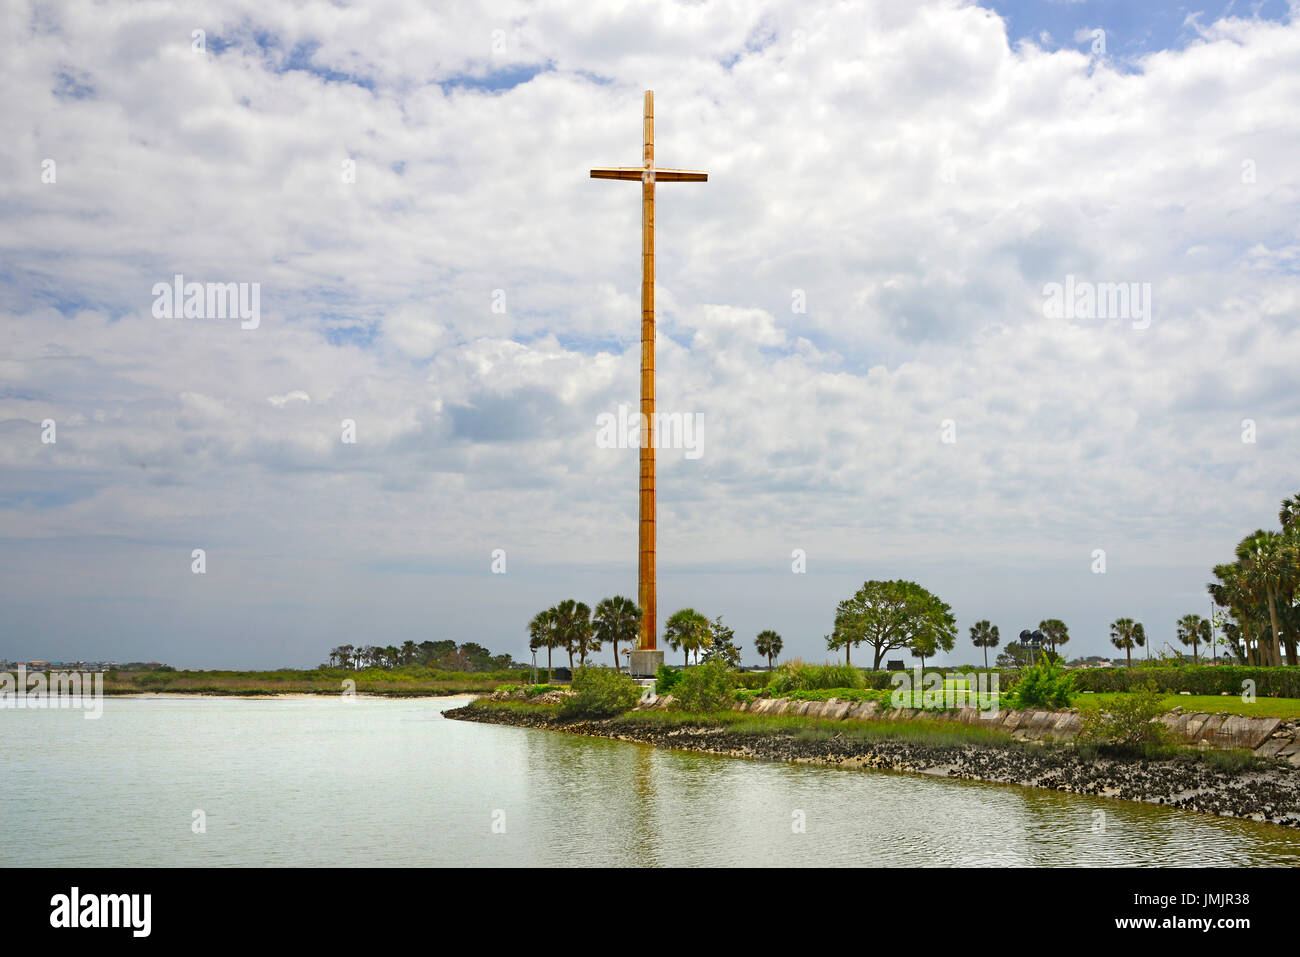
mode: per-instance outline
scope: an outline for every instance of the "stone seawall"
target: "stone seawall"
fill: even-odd
[[[994,717],[982,717],[986,713],[970,707],[936,713],[913,709],[892,709],[875,701],[855,702],[832,699],[823,702],[794,700],[787,698],[759,698],[737,704],[734,709],[758,716],[792,715],[825,720],[867,721],[872,720],[905,721],[921,717],[941,718],[1008,731],[1018,740],[1071,739],[1077,735],[1081,722],[1078,710],[999,710]],[[1250,750],[1262,758],[1282,760],[1300,768],[1300,725],[1277,718],[1185,712],[1176,709],[1161,719],[1178,740],[1191,745],[1210,748]],[[642,702],[644,708],[663,708],[668,700],[650,695]]]

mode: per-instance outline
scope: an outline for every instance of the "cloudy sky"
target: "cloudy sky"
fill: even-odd
[[[758,629],[776,628],[790,653],[822,661],[836,603],[870,577],[912,577],[952,604],[964,637],[947,662],[977,661],[965,629],[987,616],[1008,636],[1051,616],[1071,625],[1073,653],[1110,653],[1106,625],[1120,615],[1141,619],[1159,649],[1184,612],[1208,613],[1208,569],[1300,487],[1300,16],[1300,4],[912,3],[246,2],[208,4],[7,2],[0,17],[6,84],[0,152],[0,657],[156,659],[191,667],[316,665],[334,644],[457,638],[526,657],[528,617],[563,597],[635,596],[637,450],[598,448],[597,416],[637,401],[640,190],[633,184],[589,180],[590,166],[639,164],[642,90],[655,89],[659,165],[708,170],[710,181],[658,189],[659,409],[703,415],[702,454],[660,452],[660,617],[689,604],[732,625],[748,650]],[[260,322],[157,315],[155,287],[185,281],[259,284]],[[1150,291],[1149,316],[1049,316],[1045,286],[1135,282]]]

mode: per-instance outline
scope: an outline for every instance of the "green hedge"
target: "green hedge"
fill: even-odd
[[[1274,667],[1185,665],[1177,667],[1117,667],[1088,669],[1071,669],[1066,673],[1074,678],[1074,691],[1079,692],[1089,691],[1098,693],[1132,691],[1154,681],[1158,690],[1170,694],[1185,691],[1191,694],[1213,695],[1226,692],[1232,695],[1241,695],[1243,680],[1255,680],[1255,694],[1265,697],[1300,698],[1300,668]],[[989,669],[998,674],[1000,691],[1009,691],[1019,683],[1021,671],[1017,669]],[[867,688],[887,689],[892,687],[890,681],[891,672],[868,672],[864,675]],[[926,667],[926,673],[933,671],[946,672],[951,669]],[[984,670],[978,668],[972,675]]]
[[[1177,667],[1118,667],[1089,669],[1071,669],[1066,673],[1073,677],[1075,692],[1119,692],[1135,690],[1152,681],[1161,692],[1168,694],[1186,691],[1191,694],[1212,695],[1226,692],[1231,695],[1241,695],[1243,680],[1254,679],[1256,694],[1263,697],[1300,698],[1300,667],[1274,667],[1185,665]],[[862,670],[865,690],[892,690],[891,678],[894,672]],[[998,674],[1000,691],[1009,691],[1019,683],[1021,671],[1017,669],[989,669],[990,673]],[[767,672],[743,675],[742,687],[763,688],[767,685]],[[958,669],[926,666],[925,673],[950,674]],[[783,696],[777,691],[789,691],[793,687],[770,690],[771,697]],[[975,669],[969,673],[972,677],[984,669]],[[790,682],[796,686],[804,682]]]
[[[893,675],[903,672],[879,671],[869,671],[864,671],[865,687],[869,689],[882,690],[892,690],[894,686],[891,680]],[[927,666],[922,673],[927,675],[933,673],[942,675],[955,674],[975,674],[971,671],[956,668]],[[907,667],[906,672],[910,679],[914,679],[914,667]]]
[[[1072,670],[1076,691],[1119,692],[1135,690],[1152,680],[1158,690],[1167,693],[1188,692],[1192,694],[1211,695],[1226,692],[1231,695],[1241,695],[1243,680],[1255,680],[1255,694],[1265,697],[1300,698],[1300,668],[1286,667],[1216,666],[1186,666],[1173,668],[1131,668],[1120,667]]]

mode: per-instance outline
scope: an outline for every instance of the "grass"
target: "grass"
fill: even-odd
[[[648,729],[720,729],[745,735],[794,737],[802,741],[827,741],[835,738],[866,742],[892,741],[928,747],[1041,748],[1071,752],[1086,761],[1104,758],[1159,761],[1178,760],[1201,762],[1215,770],[1234,773],[1262,768],[1268,763],[1247,750],[1202,749],[1175,743],[1151,744],[1139,747],[1110,746],[1076,742],[1018,740],[1005,730],[977,725],[967,725],[943,719],[920,718],[908,721],[838,721],[787,715],[766,716],[730,711],[703,713],[649,710],[628,712],[614,720]],[[478,700],[472,706],[549,717],[559,716],[559,706],[511,701]]]
[[[410,666],[396,669],[366,669],[357,671],[339,668],[303,670],[282,669],[271,671],[115,671],[104,674],[104,693],[110,695],[144,693],[232,695],[241,696],[287,694],[338,695],[343,690],[345,680],[354,681],[356,693],[401,697],[412,696],[440,696],[490,692],[511,680],[517,680],[521,672],[463,673]]]
[[[1009,733],[994,728],[966,725],[950,721],[923,719],[908,721],[837,721],[786,715],[769,716],[751,715],[741,712],[698,713],[666,711],[640,711],[626,713],[620,719],[631,724],[663,728],[720,728],[740,734],[796,736],[803,740],[825,740],[837,737],[868,741],[896,740],[933,746],[957,746],[971,744],[990,746],[1017,745]]]
[[[771,693],[772,698],[786,698],[797,701],[814,701],[823,702],[833,699],[852,702],[876,701],[884,708],[892,708],[895,694],[899,695],[903,702],[902,707],[921,709],[927,692],[932,698],[937,694],[943,694],[936,689],[928,692],[922,689],[907,691],[887,689],[828,688],[830,689],[796,690],[779,694]],[[972,697],[955,694],[958,690],[968,688],[966,682],[945,682],[945,690],[953,690],[953,707],[949,708],[946,702],[939,707],[928,709],[938,711],[955,709],[961,706],[963,696],[968,704],[972,703]],[[741,692],[745,700],[751,700],[759,693],[752,691]],[[998,695],[987,695],[989,699],[996,702]]]
[[[1260,697],[1250,704],[1242,702],[1240,696],[1198,695],[1171,694],[1165,697],[1162,703],[1168,711],[1180,706],[1184,711],[1215,713],[1223,712],[1253,717],[1274,717],[1293,720],[1300,719],[1300,698],[1274,698]],[[1075,706],[1095,704],[1104,708],[1123,693],[1076,694],[1074,701]]]
[[[1258,697],[1254,703],[1246,704],[1237,696],[1169,694],[1163,700],[1162,705],[1171,712],[1176,706],[1190,712],[1227,713],[1255,717],[1275,717],[1287,720],[1300,720],[1300,698],[1280,698]],[[840,688],[809,691],[795,691],[777,696],[800,700],[826,701],[832,698],[849,701],[877,700],[885,707],[892,707],[892,690],[868,690]],[[1124,692],[1112,693],[1076,693],[1073,697],[1073,707],[1095,705],[1105,708]],[[912,691],[912,703],[906,706],[921,708],[923,691]],[[944,688],[952,687],[953,682],[947,681]],[[998,696],[993,694],[992,699],[997,702]],[[900,692],[905,698],[908,692]]]
[[[1150,743],[1139,745],[1106,745],[1084,742],[1075,742],[1074,749],[1078,756],[1085,761],[1093,761],[1099,758],[1126,760],[1166,761],[1178,760],[1202,763],[1212,770],[1232,774],[1261,769],[1268,766],[1268,761],[1245,749],[1202,749],[1172,742]]]
[[[472,703],[471,707],[476,708],[503,711],[519,714],[552,717],[559,715],[559,705],[554,705],[513,700],[491,700],[481,699]]]

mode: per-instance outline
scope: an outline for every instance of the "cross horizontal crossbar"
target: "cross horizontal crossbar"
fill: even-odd
[[[603,167],[590,170],[591,178],[613,180],[641,181],[647,169],[639,167]],[[653,170],[655,182],[706,182],[708,178],[707,172],[657,168]]]

